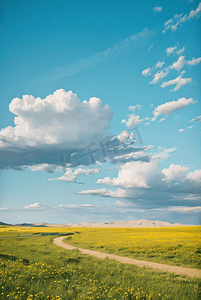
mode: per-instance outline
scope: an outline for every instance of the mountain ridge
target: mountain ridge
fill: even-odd
[[[38,223],[24,223],[12,224],[8,224],[1,222],[0,221],[0,225],[9,226],[31,227],[137,227],[168,227],[197,226],[195,225],[187,224],[189,225],[178,223],[173,223],[155,220],[156,221],[145,220],[147,219],[143,219],[139,220],[119,221],[107,223],[105,222],[92,222],[72,223],[58,224],[42,223],[44,222]]]

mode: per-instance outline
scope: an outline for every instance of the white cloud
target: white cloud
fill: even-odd
[[[187,176],[187,179],[191,181],[193,183],[197,182],[196,183],[201,185],[201,169],[199,170],[195,170],[194,172],[190,172]]]
[[[145,120],[148,121],[149,119],[149,117],[145,117]]]
[[[168,169],[163,169],[162,172],[165,176],[165,178],[161,180],[173,183],[182,181],[183,182],[188,171],[188,167],[182,167],[179,165],[177,165],[171,164]]]
[[[109,106],[103,104],[99,98],[93,97],[86,101],[80,102],[79,98],[71,91],[66,92],[65,90],[61,89],[43,99],[28,95],[23,96],[22,99],[14,98],[9,106],[10,111],[15,115],[14,121],[15,125],[14,127],[9,126],[0,130],[0,149],[7,155],[0,162],[0,168],[17,168],[24,165],[53,164],[58,164],[58,157],[62,151],[68,151],[82,148],[88,145],[95,140],[103,138],[107,130],[110,126],[109,123],[113,116]]]
[[[201,122],[201,115],[195,118],[190,121],[191,122],[195,121],[197,123]]]
[[[183,68],[185,64],[187,64],[191,66],[198,64],[201,62],[201,57],[196,59],[194,58],[190,61],[191,60],[187,61],[186,62],[185,56],[180,56],[176,62],[175,62],[168,68],[173,69],[174,69],[178,71],[182,69]]]
[[[173,63],[170,67],[170,69],[174,69],[178,71],[182,69],[184,66],[186,62],[185,57],[186,56],[180,56],[177,61]]]
[[[121,120],[122,125],[123,124],[127,122],[124,118],[123,120]]]
[[[177,100],[178,101],[173,101],[167,102],[156,107],[152,113],[154,114],[154,118],[156,119],[159,115],[170,115],[174,112],[178,110],[186,108],[189,104],[193,104],[197,102],[192,100],[194,99],[192,98],[187,99],[183,97]]]
[[[39,164],[32,166],[30,166],[30,169],[33,171],[47,172],[50,173],[58,172],[60,167],[58,167],[58,165],[51,164],[47,164],[43,163],[44,164]]]
[[[193,9],[189,14],[188,19],[194,18],[194,17],[198,15],[201,10],[201,2],[200,2],[196,10],[194,11]]]
[[[193,124],[192,126],[187,127],[187,129],[189,129],[193,128]]]
[[[130,105],[128,109],[132,111],[135,111],[136,109],[140,109],[144,106],[140,104],[137,105],[133,106]]]
[[[145,69],[143,72],[142,70],[142,75],[146,77],[150,76],[151,74],[151,70],[153,69],[150,68]]]
[[[164,62],[158,61],[155,67],[155,69],[158,68],[160,68],[161,70],[162,66],[166,63]]]
[[[157,7],[153,8],[154,12],[161,12],[162,11],[162,7]]]
[[[164,202],[163,199],[157,202],[156,207],[151,206],[151,201],[146,201],[145,199],[133,202],[131,198],[116,199],[115,205],[95,205],[85,204],[81,205],[75,204],[61,205],[53,207],[51,206],[44,206],[40,208],[33,209],[19,208],[8,208],[0,209],[4,211],[2,215],[3,219],[2,222],[9,223],[12,218],[12,223],[38,223],[42,222],[58,224],[64,224],[68,226],[73,223],[77,226],[81,225],[82,222],[84,226],[92,226],[100,225],[96,223],[99,222],[104,226],[104,222],[108,223],[123,220],[139,220],[140,224],[142,219],[155,221],[156,219],[173,223],[193,224],[197,225],[200,224],[199,217],[200,207],[191,202],[191,203],[185,201],[185,207],[181,200],[175,207],[174,205],[174,201]],[[95,222],[91,223],[88,222]]]
[[[190,20],[195,17],[198,16],[199,18],[199,13],[201,10],[201,1],[195,11],[193,10],[190,12],[188,16],[187,15],[186,13],[184,16],[182,12],[180,15],[176,14],[174,15],[173,19],[171,19],[165,22],[165,29],[163,31],[164,34],[168,29],[171,29],[172,31],[176,31],[179,25],[181,26],[182,24],[188,20]]]
[[[175,52],[173,51],[177,48],[175,45],[174,47],[170,47],[165,50],[168,56],[173,53]]]
[[[154,84],[152,83],[156,84],[157,83],[162,79],[168,75],[169,71],[168,67],[167,69],[166,67],[164,72],[164,70],[159,71],[155,74],[154,74],[153,78],[154,76],[153,80],[148,84]]]
[[[100,184],[104,184],[116,186],[123,187],[125,191],[127,196],[135,201],[140,198],[147,201],[152,199],[155,202],[160,203],[164,198],[168,202],[171,198],[175,201],[177,199],[183,201],[184,199],[184,194],[187,198],[190,194],[199,195],[201,191],[201,170],[196,170],[188,174],[188,168],[179,165],[175,165],[171,164],[169,168],[159,171],[158,161],[157,156],[154,160],[154,158],[148,162],[142,162],[136,161],[128,162],[120,167],[120,169],[116,178],[107,177],[103,179],[100,179],[95,183]],[[187,199],[184,201],[188,201]]]
[[[184,46],[179,50],[175,52],[179,55],[182,55],[185,50],[185,46]]]
[[[153,43],[148,49],[149,50],[153,47]]]
[[[54,180],[56,180],[68,182],[75,182],[75,180],[76,180],[78,176],[83,175],[95,174],[100,172],[102,170],[98,169],[87,169],[87,170],[79,168],[80,169],[76,169],[73,173],[72,169],[68,168],[63,176],[62,176],[58,178],[52,178],[48,179],[49,181]]]
[[[178,91],[181,87],[186,85],[188,83],[189,85],[192,81],[192,78],[182,78],[182,76],[183,72],[181,75],[174,79],[169,81],[164,81],[161,85],[162,88],[164,88],[171,85],[176,85],[174,89],[170,90],[173,91]]]
[[[128,197],[124,189],[118,188],[118,190],[116,191],[108,190],[104,188],[103,189],[91,190],[85,190],[77,193],[77,194],[86,195],[101,196],[106,197],[121,198]]]
[[[149,185],[157,173],[156,170],[158,166],[157,161],[152,160],[154,161],[148,162],[127,162],[126,164],[122,165],[118,174],[118,178],[109,179],[111,178],[107,177],[103,179],[99,179],[96,183],[101,184],[106,184],[113,185],[122,186],[126,188],[149,188]]]
[[[22,99],[16,98],[13,99],[9,106],[10,111],[17,116],[14,120],[15,126],[1,130],[1,135],[5,136],[4,132],[6,129],[10,141],[25,141],[26,144],[31,141],[37,144],[55,144],[67,142],[71,144],[77,144],[77,140],[83,140],[83,135],[94,136],[99,132],[103,132],[108,126],[108,122],[113,117],[109,107],[107,105],[103,106],[101,100],[95,97],[90,98],[90,100],[81,102],[80,101],[76,94],[71,91],[67,92],[61,89],[43,99],[27,95],[23,96]]]
[[[135,126],[139,125],[142,121],[144,121],[142,118],[141,120],[139,115],[132,114],[134,115],[131,115],[127,123],[126,122],[127,127]]]
[[[117,134],[117,139],[122,143],[126,143],[129,139],[133,139],[135,136],[135,134],[133,133],[129,134],[126,130],[122,132],[118,135]]]
[[[165,118],[162,118],[158,121],[161,122],[165,120]]]
[[[194,58],[190,61],[185,62],[187,63],[187,64],[192,66],[193,65],[199,64],[201,61],[201,57],[200,57],[196,59]]]
[[[146,123],[143,124],[145,125],[150,125],[150,123],[148,122]]]
[[[180,133],[184,131],[184,129],[179,129],[177,133]]]
[[[28,209],[31,208],[37,208],[42,207],[44,206],[38,203],[36,203],[23,207],[27,209],[28,207]]]

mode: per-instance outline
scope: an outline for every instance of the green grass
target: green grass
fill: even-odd
[[[134,299],[138,300],[149,299],[163,299],[188,300],[201,299],[201,289],[200,280],[172,274],[159,272],[154,272],[145,268],[140,268],[136,266],[123,264],[107,259],[101,260],[85,255],[81,255],[78,250],[72,251],[68,251],[53,244],[52,240],[56,236],[40,235],[35,235],[31,230],[24,232],[15,231],[9,232],[1,232],[0,237],[0,299],[65,299],[77,300],[84,299],[96,299],[107,300]]]
[[[79,228],[79,234],[75,234],[66,239],[65,242],[77,247],[81,248],[101,251],[101,252],[143,260],[185,267],[196,268],[201,269],[201,226],[189,226],[187,227],[151,228]]]

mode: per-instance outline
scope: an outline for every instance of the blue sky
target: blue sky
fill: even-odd
[[[1,50],[0,133],[0,178],[1,182],[0,207],[0,220],[8,223],[32,222],[66,223],[92,221],[92,222],[146,219],[193,224],[201,224],[200,214],[201,210],[200,195],[201,190],[200,131],[201,112],[200,97],[201,62],[200,39],[201,2],[192,1],[99,1],[1,1]]]

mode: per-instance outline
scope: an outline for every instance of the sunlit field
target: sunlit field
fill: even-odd
[[[13,227],[0,227],[0,299],[79,299],[96,299],[107,300],[134,299],[138,300],[149,299],[190,299],[200,299],[201,293],[200,279],[196,278],[190,278],[152,270],[131,265],[122,264],[108,259],[103,260],[80,254],[79,250],[68,251],[53,244],[52,239],[60,235],[68,234],[69,243],[79,245],[88,248],[92,247],[105,252],[121,253],[121,255],[136,256],[131,251],[138,249],[139,257],[146,257],[149,248],[153,253],[157,253],[157,248],[161,251],[174,251],[168,249],[180,244],[180,249],[185,249],[192,252],[193,261],[187,260],[187,265],[199,266],[199,249],[199,227],[171,229],[113,228],[71,228],[41,227],[35,228]],[[181,264],[185,264],[184,258],[185,252],[180,250]],[[168,240],[167,248],[163,248]],[[156,257],[148,258],[153,261]],[[143,255],[143,244],[145,251]],[[172,230],[172,234],[167,230]]]
[[[156,228],[78,228],[79,234],[75,234],[67,238],[66,243],[82,248],[101,251],[106,253],[110,253],[148,261],[158,262],[173,265],[197,268],[201,268],[201,226],[189,226],[187,227],[178,227]]]

